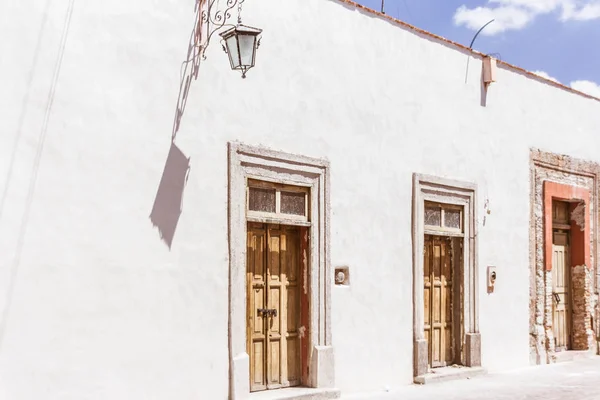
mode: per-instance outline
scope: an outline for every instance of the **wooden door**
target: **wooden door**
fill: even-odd
[[[440,367],[452,364],[453,358],[452,297],[452,263],[450,247],[451,238],[426,235],[424,253],[424,315],[425,338],[428,342],[429,356],[429,364],[430,368]]]
[[[300,230],[295,227],[249,223],[247,240],[248,310],[247,344],[250,357],[250,381],[251,391],[255,391],[300,385],[301,381],[300,326],[301,311],[300,306]]]
[[[555,340],[555,347],[557,351],[568,350],[571,345],[571,331],[570,310],[571,306],[570,279],[569,238],[569,234],[565,232],[553,232],[553,258],[552,262],[553,302],[553,332]]]

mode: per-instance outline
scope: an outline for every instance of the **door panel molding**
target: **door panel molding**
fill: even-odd
[[[552,283],[553,304],[552,302],[553,322],[552,326],[555,342],[555,350],[558,351],[570,350],[572,345],[572,332],[571,327],[572,319],[571,306],[572,302],[571,295],[571,266],[569,254],[568,233],[562,233],[554,232],[553,237]]]
[[[453,238],[444,236],[426,235],[424,251],[424,329],[429,352],[428,363],[430,367],[439,367],[451,365],[455,360],[453,352],[455,344],[454,339],[453,303],[456,299],[453,289],[454,277],[454,267],[452,257],[452,244]]]
[[[246,195],[248,178],[280,184],[306,187],[310,190],[309,227],[300,228],[304,237],[302,243],[307,273],[302,276],[302,291],[308,299],[301,298],[301,303],[309,306],[308,321],[303,320],[300,334],[302,341],[302,385],[318,388],[333,388],[335,372],[331,328],[331,286],[333,275],[330,266],[330,232],[329,225],[330,217],[329,196],[330,174],[329,161],[280,152],[261,147],[255,147],[231,141],[228,145],[228,197],[229,289],[229,321],[228,328],[230,367],[229,371],[230,399],[245,399],[250,395],[250,358],[246,350],[246,326],[247,322],[246,305],[246,248],[247,230]],[[278,223],[270,220],[263,222]]]
[[[248,283],[248,310],[247,347],[250,359],[250,391],[256,391],[285,387],[296,386],[301,383],[301,364],[299,331],[301,322],[301,313],[308,310],[301,310],[300,301],[301,235],[299,227],[265,224],[248,223],[247,265]]]
[[[254,224],[248,228],[247,249],[247,268],[248,306],[247,346],[253,354],[250,356],[251,362],[249,369],[251,379],[250,386],[253,391],[263,390],[267,388],[265,367],[267,363],[267,337],[266,320],[257,310],[265,308],[266,272],[267,261],[265,255],[267,247],[266,244],[267,233],[265,229]]]

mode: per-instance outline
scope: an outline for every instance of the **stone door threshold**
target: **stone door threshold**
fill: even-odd
[[[451,367],[436,368],[431,370],[431,372],[414,378],[414,382],[418,384],[429,384],[434,383],[454,380],[469,379],[473,377],[486,374],[487,370],[482,367],[451,366]]]
[[[592,358],[596,355],[594,350],[568,350],[566,351],[555,352],[554,356],[556,363],[564,362],[568,362],[585,359]]]
[[[338,389],[325,389],[315,388],[296,387],[292,388],[287,388],[263,391],[259,392],[251,393],[248,400],[321,400],[338,399],[341,395],[341,391]]]

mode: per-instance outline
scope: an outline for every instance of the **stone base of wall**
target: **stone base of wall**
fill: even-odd
[[[572,323],[573,341],[572,346],[573,350],[588,350],[594,346],[595,340],[594,334],[592,327],[593,314],[591,285],[592,281],[591,273],[585,265],[572,267]]]
[[[424,375],[428,373],[428,342],[424,339],[419,339],[414,341],[414,358],[413,362],[414,370],[413,372],[415,377]]]
[[[480,333],[467,333],[465,337],[465,365],[469,367],[481,367],[481,337]]]
[[[532,357],[532,362],[536,365],[542,365],[548,363],[548,356],[546,348],[544,327],[540,324],[541,325],[535,325],[534,330],[532,334],[535,357]]]

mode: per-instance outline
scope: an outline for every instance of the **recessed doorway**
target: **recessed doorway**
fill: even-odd
[[[444,368],[457,365],[467,368],[460,371],[470,377],[486,371],[481,366],[481,337],[478,326],[478,279],[476,257],[477,230],[476,222],[476,185],[469,183],[414,173],[413,228],[413,252],[414,356],[414,381],[419,384],[435,380],[434,376],[453,374],[454,368]],[[433,373],[435,368],[443,368]]]
[[[309,320],[308,311],[308,241],[310,225],[309,215],[310,188],[249,179],[247,185],[247,249],[246,253],[247,295],[247,353],[250,359],[250,391],[254,392],[306,385],[307,381],[307,359]]]
[[[461,364],[460,324],[456,324],[460,319],[461,302],[460,295],[460,278],[463,267],[462,262],[462,220],[463,212],[462,207],[425,202],[425,223],[423,272],[424,292],[423,296],[424,306],[424,332],[427,343],[428,357],[428,369],[449,366],[455,364]]]
[[[572,299],[570,241],[570,205],[568,202],[553,200],[553,231],[552,254],[552,295],[553,333],[555,344],[555,351],[559,352],[572,349]]]

